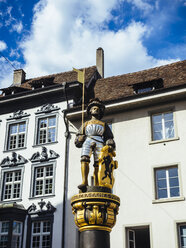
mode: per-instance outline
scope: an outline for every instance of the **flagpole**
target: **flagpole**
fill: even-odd
[[[83,85],[82,100],[82,134],[85,134],[83,132],[84,118],[84,107],[85,93],[85,67],[83,70]]]
[[[84,67],[83,71],[73,68],[73,70],[77,72],[78,76],[78,81],[83,84],[82,95],[82,135],[83,133],[84,117],[84,112],[85,96],[85,69]]]

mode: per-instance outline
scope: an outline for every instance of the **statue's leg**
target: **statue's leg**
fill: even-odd
[[[87,156],[82,156],[81,161],[81,166],[82,180],[82,184],[79,185],[78,188],[81,189],[85,188],[88,184],[88,178],[89,170],[89,166],[90,158]]]
[[[99,165],[99,161],[98,163],[99,159],[99,155],[103,146],[103,143],[99,142],[96,142],[96,146],[93,151],[94,159],[94,176],[93,174],[94,178],[94,184],[95,186],[99,186],[98,177]]]
[[[98,183],[98,172],[99,168],[98,165],[98,161],[95,161],[94,164],[94,176],[93,174],[94,178],[94,185],[96,186],[100,185]]]

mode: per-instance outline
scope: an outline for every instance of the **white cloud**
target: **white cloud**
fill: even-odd
[[[10,57],[14,57],[18,59],[20,56],[20,55],[17,49],[12,49],[11,47],[10,54],[9,53]]]
[[[6,49],[7,47],[6,43],[4,41],[0,40],[0,51],[2,51]]]
[[[11,30],[12,31],[16,31],[17,33],[21,33],[23,29],[23,25],[21,21],[17,22],[16,23],[12,25]]]
[[[140,70],[156,66],[160,63],[168,63],[173,60],[158,60],[148,54],[147,50],[143,44],[143,40],[148,34],[148,28],[142,23],[132,22],[126,27],[121,29],[116,32],[109,30],[107,23],[113,19],[112,10],[119,6],[120,2],[125,0],[81,0],[83,1],[75,0],[42,0],[34,7],[34,16],[30,35],[25,38],[21,45],[25,60],[25,70],[27,74],[27,78],[36,76],[43,75],[70,70],[74,67],[85,67],[95,65],[96,58],[95,53],[97,48],[101,46],[105,52],[105,76],[111,76]],[[141,8],[151,8],[147,5],[141,5]],[[140,0],[137,4],[141,4]]]
[[[12,6],[8,6],[5,12],[0,12],[0,16],[3,18],[4,18],[5,21],[1,23],[1,26],[9,27],[9,32],[13,32],[14,31],[18,33],[21,33],[23,29],[23,26],[22,21],[19,20],[15,18],[12,14],[13,7]],[[21,11],[20,9],[19,11]]]
[[[126,1],[132,4],[136,7],[145,12],[143,13],[146,14],[147,14],[154,9],[153,5],[150,4],[150,2],[149,4],[147,0],[128,0]]]

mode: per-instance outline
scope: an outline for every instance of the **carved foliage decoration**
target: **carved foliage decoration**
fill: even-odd
[[[16,166],[27,163],[29,161],[23,157],[15,152],[12,152],[12,157],[8,157],[8,156],[2,160],[0,165],[2,166],[0,167],[11,167]]]
[[[61,109],[57,106],[53,106],[55,105],[48,103],[50,104],[46,104],[41,107],[41,108],[37,110],[36,114],[45,113],[49,113],[53,111]]]
[[[110,193],[98,192],[86,192],[88,193],[83,193],[73,196],[71,200],[72,210],[72,211],[74,215],[75,224],[76,224],[80,231],[89,230],[100,230],[111,231],[116,222],[116,217],[118,213],[120,202],[120,198]]]
[[[48,161],[52,159],[55,159],[59,157],[59,153],[58,155],[55,151],[51,150],[49,150],[49,153],[46,147],[42,147],[42,151],[41,153],[39,152],[34,153],[30,159],[31,162],[41,162]]]
[[[32,215],[33,214],[39,214],[54,213],[56,209],[51,203],[49,200],[47,204],[42,198],[40,202],[38,202],[39,209],[38,207],[37,209],[37,207],[33,202],[32,204],[28,209],[28,214]]]
[[[12,116],[10,114],[10,117],[6,120],[17,119],[21,119],[21,118],[29,116],[31,114],[27,114],[26,111],[24,114],[23,110],[18,110],[14,112]]]

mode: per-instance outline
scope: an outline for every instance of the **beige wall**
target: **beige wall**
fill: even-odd
[[[183,200],[186,193],[186,185],[185,181],[186,175],[186,130],[186,101],[179,101],[161,105],[153,106],[127,111],[122,111],[118,114],[113,114],[105,118],[112,121],[112,127],[116,143],[116,150],[119,167],[116,171],[116,180],[114,188],[114,193],[118,195],[121,199],[121,205],[116,225],[111,234],[111,247],[121,248],[126,247],[125,242],[125,227],[145,225],[149,225],[151,234],[151,247],[156,248],[173,248],[177,247],[175,221],[185,221],[185,216],[186,202]],[[168,166],[174,164],[179,166],[180,177],[181,197],[176,201],[157,203],[153,203],[154,197],[154,187],[153,168],[159,166]],[[151,138],[151,129],[149,112],[154,111],[165,110],[170,107],[175,109],[175,121],[178,139],[172,141],[160,143],[150,144]],[[74,143],[74,136],[72,136],[70,147],[69,172],[69,198],[78,192],[77,185],[81,182],[80,165],[80,149],[75,148]],[[71,231],[67,226],[68,234]],[[66,246],[71,248],[72,243]],[[79,125],[73,121],[74,126]]]

